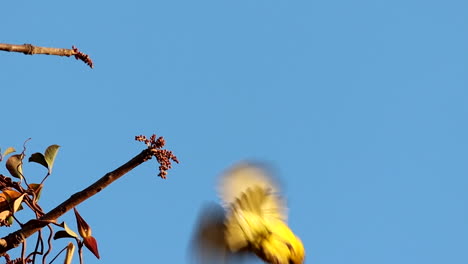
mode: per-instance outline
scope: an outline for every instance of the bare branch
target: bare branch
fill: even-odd
[[[74,56],[78,60],[82,61],[92,68],[94,67],[92,60],[89,56],[79,51],[76,47],[72,46],[72,49],[55,48],[45,47],[34,46],[30,44],[17,45],[13,44],[0,43],[0,50],[11,52],[16,52],[23,53],[27,55],[42,54],[48,55],[65,56],[69,57]]]

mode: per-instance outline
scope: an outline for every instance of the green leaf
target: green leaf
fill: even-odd
[[[2,157],[4,158],[11,153],[15,152],[16,151],[13,147],[9,147],[3,152]]]
[[[56,156],[60,147],[59,145],[52,145],[48,147],[45,152],[45,160],[48,165],[49,173],[50,175],[52,172],[52,170]]]
[[[42,165],[46,168],[48,169],[48,165],[43,154],[38,152],[33,154],[32,154],[28,160],[30,162],[34,162],[38,163]]]
[[[7,159],[6,166],[7,169],[13,177],[20,178],[21,180],[23,176],[22,171],[22,161],[23,155],[21,154],[16,154],[18,155],[13,155]]]
[[[10,227],[13,223],[14,221],[14,220],[13,216],[9,216],[6,220],[6,221]]]
[[[30,162],[34,162],[38,163],[42,165],[46,168],[48,169],[48,173],[51,174],[55,159],[56,156],[60,147],[59,145],[51,145],[45,150],[45,154],[39,153],[40,152],[32,154],[28,161]]]
[[[22,202],[25,195],[26,194],[23,194],[15,200],[13,204],[13,213],[15,213],[20,209],[21,205]]]

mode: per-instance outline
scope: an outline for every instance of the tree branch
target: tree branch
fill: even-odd
[[[34,46],[30,44],[17,45],[13,44],[0,43],[0,50],[11,52],[16,52],[23,53],[27,55],[42,54],[48,55],[65,56],[69,57],[74,56],[77,60],[81,60],[85,63],[90,67],[93,68],[93,63],[89,56],[79,51],[76,47],[72,46],[72,49],[55,48],[45,47]]]
[[[68,199],[37,220],[35,219],[29,221],[21,227],[22,228],[0,239],[0,256],[5,254],[9,250],[18,246],[27,238],[47,225],[53,222],[68,211],[75,207],[82,202],[95,195],[113,182],[144,162],[150,159],[154,156],[154,149],[149,148],[144,150],[129,161],[113,171],[108,173],[91,185],[83,190],[74,194]]]

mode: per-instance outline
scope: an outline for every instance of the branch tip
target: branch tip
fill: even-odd
[[[172,168],[172,162],[179,163],[178,159],[173,153],[173,152],[166,149],[162,149],[166,143],[164,137],[158,137],[154,133],[149,139],[143,135],[136,136],[134,140],[145,143],[151,153],[156,159],[159,164],[160,164],[159,168],[159,172],[158,176],[166,180],[167,171]]]
[[[89,56],[90,55],[84,54],[86,53],[81,52],[74,46],[72,46],[72,50],[75,52],[74,57],[75,55],[75,59],[80,60],[87,64],[90,68],[94,68],[93,62]]]
[[[78,60],[80,60],[87,64],[89,67],[94,68],[93,62],[89,56],[85,53],[81,52],[74,46],[72,46],[72,49],[55,48],[35,46],[31,44],[26,44],[18,45],[14,44],[0,43],[0,50],[11,52],[15,52],[22,53],[28,55],[42,54],[49,55],[64,56],[68,57],[73,56]]]

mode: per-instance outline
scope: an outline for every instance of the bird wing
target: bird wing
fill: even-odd
[[[279,195],[280,190],[278,185],[266,168],[257,164],[244,162],[233,167],[222,175],[218,189],[218,193],[224,207],[228,209],[234,204],[238,204],[241,209],[261,214],[264,217],[268,217],[280,219],[283,221],[287,221],[287,209],[285,199]]]
[[[223,175],[221,179],[221,183],[218,189],[220,197],[227,211],[225,222],[226,230],[226,238],[227,244],[230,250],[235,252],[256,244],[270,233],[268,223],[274,220],[283,221],[287,219],[285,202],[279,195],[279,187],[265,168],[249,163],[244,163],[234,167]]]

